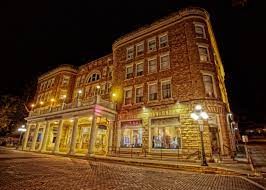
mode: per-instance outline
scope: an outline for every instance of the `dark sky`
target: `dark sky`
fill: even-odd
[[[111,43],[120,36],[139,27],[187,6],[200,6],[207,9],[211,13],[212,21],[226,73],[226,83],[232,110],[237,113],[246,113],[253,120],[266,122],[266,71],[265,67],[266,43],[266,16],[265,12],[266,8],[264,0],[248,0],[248,6],[241,8],[233,8],[230,1],[220,0],[163,0],[149,1],[145,0],[125,1],[90,1],[51,1],[47,0],[23,1],[7,1],[0,6],[0,60],[1,64],[0,77],[0,94],[10,93],[19,95],[23,95],[24,85],[36,80],[38,75],[60,64],[67,64],[80,65],[111,52]]]

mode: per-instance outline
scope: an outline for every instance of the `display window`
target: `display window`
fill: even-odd
[[[181,147],[181,135],[180,128],[178,125],[179,121],[179,117],[175,117],[171,118],[165,118],[155,119],[151,120],[151,138],[152,148],[157,149],[180,149]]]
[[[141,148],[142,146],[142,134],[143,136],[142,121],[140,120],[136,121],[133,121],[121,122],[121,142],[120,146],[123,148]]]

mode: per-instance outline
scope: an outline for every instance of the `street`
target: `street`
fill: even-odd
[[[7,149],[0,147],[0,190],[38,189],[78,189],[82,190],[89,189],[95,189],[99,190],[106,189],[117,190],[128,189],[140,189],[144,190],[148,189],[157,190],[178,189],[187,190],[201,189],[230,190],[255,190],[260,188],[240,177],[192,173],[171,170],[147,168],[108,163],[97,162],[74,158],[24,152]]]

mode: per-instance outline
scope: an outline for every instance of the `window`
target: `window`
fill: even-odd
[[[156,73],[157,71],[157,59],[156,58],[148,60],[148,73]]]
[[[165,70],[170,68],[169,54],[165,55],[164,55],[160,57],[160,70]]]
[[[149,101],[152,101],[157,100],[158,91],[158,87],[157,83],[152,83],[154,84],[149,84],[148,90],[149,92]]]
[[[143,87],[136,87],[136,103],[140,103],[143,102]]]
[[[54,80],[54,77],[51,81],[51,87],[55,86],[54,85],[55,78]]]
[[[214,89],[213,78],[211,75],[205,75],[207,74],[203,75],[203,79],[205,90],[205,95],[208,97],[215,97]]]
[[[202,46],[200,46],[198,47],[200,59],[201,62],[208,62],[209,60],[209,56],[208,47]]]
[[[89,78],[88,83],[96,81],[100,79],[100,75],[96,73],[93,73]]]
[[[149,52],[157,50],[156,49],[156,38],[154,38],[149,40],[148,41],[148,50]]]
[[[157,149],[176,149],[181,148],[181,136],[180,127],[178,127],[179,123],[179,118],[175,117],[171,118],[164,118],[152,119],[151,122],[151,138],[152,148]]]
[[[133,59],[134,55],[134,47],[133,46],[128,48],[127,49],[127,60],[129,60]]]
[[[144,54],[144,43],[143,42],[141,43],[136,45],[136,56],[139,56]]]
[[[169,46],[168,45],[168,35],[166,34],[159,37],[159,45],[160,43],[159,47],[161,48]]]
[[[196,37],[202,38],[206,38],[205,30],[204,29],[204,25],[202,24],[195,24],[195,29]]]
[[[141,63],[137,63],[136,66],[136,76],[142,76],[144,73],[144,64],[142,61]]]
[[[142,136],[143,132],[142,125],[142,121],[140,120],[136,120],[138,121],[127,121],[121,122],[121,136],[120,147],[125,148],[141,148],[142,146]]]
[[[130,89],[125,89],[124,92],[124,105],[131,105],[132,103],[132,88]]]
[[[166,99],[171,98],[171,81],[169,80],[165,81],[163,81],[161,82],[162,92],[162,99]]]
[[[86,78],[84,74],[83,76],[81,76],[80,84],[83,84],[85,80],[85,79]]]
[[[127,66],[126,69],[126,79],[134,78],[133,77],[133,65],[129,65],[131,66]]]
[[[69,84],[70,76],[65,76],[64,74],[61,85],[63,86],[67,86]]]

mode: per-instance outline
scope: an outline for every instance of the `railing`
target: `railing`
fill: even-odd
[[[48,113],[57,112],[70,109],[83,107],[97,104],[110,109],[115,110],[115,104],[106,100],[101,99],[100,96],[94,96],[94,97],[84,100],[77,100],[70,103],[64,103],[60,105],[54,106],[48,106],[40,108],[37,108],[30,112],[29,116],[36,116]]]

